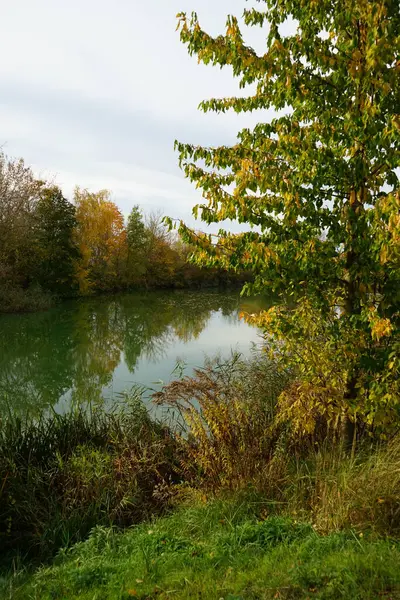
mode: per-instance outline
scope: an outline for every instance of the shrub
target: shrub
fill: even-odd
[[[0,421],[0,552],[15,551],[28,553],[38,559],[48,558],[59,548],[84,538],[93,526],[101,524],[122,526],[137,522],[164,509],[168,502],[168,493],[164,491],[177,477],[175,443],[168,429],[151,421],[147,413],[128,406],[124,410],[110,414],[100,410],[92,412],[75,411],[68,414],[43,417],[38,421],[24,421],[12,416]]]
[[[226,362],[219,359],[207,362],[204,368],[195,370],[193,376],[174,381],[153,396],[156,403],[172,407],[181,416],[182,432],[177,438],[184,450],[181,456],[181,464],[185,479],[216,490],[222,487],[236,489],[249,484],[271,481],[271,471],[278,475],[280,462],[277,458],[276,451],[281,432],[275,425],[274,417],[276,401],[288,378],[287,374],[279,373],[272,363],[264,359],[246,362],[236,356]]]
[[[306,436],[295,436],[287,424],[282,423],[278,399],[283,389],[290,389],[292,383],[288,374],[282,374],[269,359],[260,357],[248,362],[235,358],[231,362],[209,361],[203,369],[197,369],[192,376],[171,383],[155,396],[156,401],[170,405],[181,415],[184,425],[177,439],[182,450],[180,457],[183,477],[186,483],[206,492],[220,493],[224,491],[252,487],[268,500],[273,510],[311,520],[319,531],[327,532],[352,527],[362,530],[370,528],[381,534],[399,535],[400,526],[400,437],[395,437],[390,443],[377,442],[368,437],[361,441],[355,457],[348,456],[335,428],[328,428],[322,419],[317,430]],[[180,498],[191,497],[191,492],[183,488]]]
[[[54,303],[54,298],[47,292],[43,291],[40,286],[36,286],[26,289],[6,284],[7,285],[2,284],[0,287],[0,312],[13,312],[31,312],[49,309]]]

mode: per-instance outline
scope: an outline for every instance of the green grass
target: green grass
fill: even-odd
[[[301,599],[305,598],[364,600],[375,598],[400,598],[400,543],[359,535],[352,531],[320,536],[310,524],[296,522],[286,517],[270,515],[264,519],[269,504],[242,500],[237,495],[235,500],[216,501],[181,509],[173,515],[142,524],[121,533],[109,528],[96,527],[87,540],[58,555],[53,565],[39,570],[32,574],[22,573],[3,579],[0,594],[3,598],[54,600],[120,600],[132,598],[149,599],[252,599]]]

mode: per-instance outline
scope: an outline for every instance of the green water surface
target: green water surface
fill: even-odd
[[[137,384],[155,388],[177,376],[173,372],[178,361],[185,361],[187,373],[204,362],[204,357],[219,353],[227,357],[236,350],[248,356],[253,343],[260,343],[260,332],[239,319],[239,311],[254,312],[263,304],[260,300],[240,299],[238,292],[194,292],[180,291],[139,293],[64,302],[56,308],[46,312],[18,315],[0,315],[0,413],[10,410],[24,414],[28,412],[36,414],[51,407],[58,412],[64,412],[73,403],[83,404],[102,401],[111,404],[119,399],[119,394]]]

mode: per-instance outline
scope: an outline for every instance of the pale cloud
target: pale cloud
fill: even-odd
[[[91,189],[110,188],[115,200],[126,215],[137,202],[146,209],[159,209],[174,217],[190,219],[191,207],[201,199],[179,169],[173,147],[174,139],[205,144],[233,143],[238,128],[255,123],[259,115],[205,115],[197,111],[198,103],[204,98],[236,94],[238,88],[229,71],[198,65],[196,59],[188,56],[175,31],[177,12],[196,10],[203,26],[215,35],[223,30],[228,12],[239,16],[250,3],[238,0],[154,0],[145,2],[136,0],[15,0],[3,4],[0,25],[0,47],[3,59],[0,63],[0,142],[8,154],[25,158],[39,174],[54,177],[69,197],[75,185]],[[263,36],[252,30],[250,40],[261,52]]]

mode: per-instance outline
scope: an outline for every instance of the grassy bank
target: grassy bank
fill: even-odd
[[[383,442],[367,437],[359,442],[354,457],[346,454],[336,435],[327,436],[324,426],[310,438],[299,441],[277,418],[277,398],[290,380],[290,374],[281,372],[259,355],[254,361],[214,362],[169,385],[154,400],[173,407],[174,420],[168,425],[153,422],[138,396],[127,397],[123,407],[111,414],[102,410],[73,412],[25,422],[11,416],[0,420],[0,553],[4,597],[21,598],[177,598],[287,598],[400,598],[400,552],[397,540],[400,532],[400,437]]]
[[[38,598],[45,600],[82,599],[122,600],[134,597],[144,599],[191,599],[198,598],[236,600],[244,599],[340,599],[400,598],[400,544],[391,540],[378,540],[350,531],[320,536],[311,525],[280,516],[266,516],[272,506],[261,499],[236,496],[235,500],[210,502],[180,509],[177,513],[167,518],[157,519],[120,533],[110,529],[98,527],[93,530],[89,539],[58,557],[54,565],[40,570],[30,577],[21,573],[16,577],[3,580],[3,596],[17,599]]]

